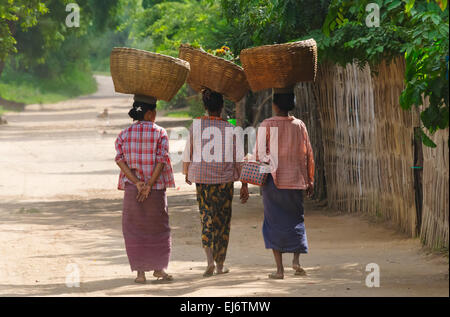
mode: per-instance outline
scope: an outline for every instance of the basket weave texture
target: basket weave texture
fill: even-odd
[[[110,67],[116,93],[134,94],[150,96],[154,97],[160,100],[170,101],[186,81],[190,68],[189,63],[183,60],[164,55],[136,49],[128,48],[114,48],[111,53],[110,60]]]
[[[246,95],[250,88],[244,72],[242,68],[232,62],[192,47],[186,44],[181,44],[178,57],[189,62],[191,69],[187,81],[190,86],[195,90],[199,92],[206,87],[216,92],[223,94],[225,98],[237,103]]]
[[[241,173],[240,176],[240,181],[246,183],[248,183],[259,186],[263,186],[266,182],[267,180],[268,174],[270,171],[270,167],[268,172],[264,170],[265,165],[259,162],[245,162],[242,167]]]
[[[313,38],[308,40],[284,44],[268,45],[241,50],[240,57],[249,84],[253,92],[271,88],[282,88],[289,87],[299,82],[315,81],[317,70],[317,45]]]

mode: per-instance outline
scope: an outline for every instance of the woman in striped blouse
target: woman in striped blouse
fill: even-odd
[[[224,265],[226,257],[230,231],[230,224],[232,213],[232,203],[234,192],[234,182],[239,180],[241,164],[236,157],[236,139],[227,137],[226,130],[235,127],[220,117],[224,105],[223,96],[206,88],[202,94],[204,106],[209,115],[194,120],[193,125],[190,129],[190,137],[186,147],[183,167],[183,171],[186,176],[186,182],[190,185],[195,182],[202,228],[202,243],[207,259],[207,267],[203,276],[208,277],[214,274],[224,274],[230,272]],[[247,184],[242,184],[241,191],[241,200],[244,204],[249,197]],[[233,146],[233,156],[231,160],[226,158],[227,144]],[[214,153],[205,150],[212,144],[214,144]]]

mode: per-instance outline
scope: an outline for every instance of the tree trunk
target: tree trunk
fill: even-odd
[[[253,126],[255,127],[261,122],[265,119],[271,116],[271,111],[272,107],[271,106],[267,106],[268,102],[271,100],[272,96],[271,90],[267,90],[256,93],[257,97],[256,99],[257,103],[256,111],[255,115],[253,119]]]
[[[245,128],[245,120],[246,108],[245,110],[246,104],[246,99],[248,99],[244,96],[240,101],[235,103],[236,107],[236,116],[237,126],[239,126]]]
[[[2,74],[5,64],[5,62],[4,61],[0,61],[0,79]]]

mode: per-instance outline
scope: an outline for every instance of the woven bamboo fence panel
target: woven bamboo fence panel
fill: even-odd
[[[318,102],[314,83],[300,83],[295,86],[296,103],[296,107],[292,113],[296,117],[302,120],[306,125],[314,155],[315,167],[315,178],[314,182],[315,186],[315,191],[313,199],[322,200],[326,199],[326,186],[324,170],[324,159],[323,155],[324,153],[322,139],[322,130],[319,112]]]
[[[420,126],[419,114],[417,110],[405,111],[399,106],[399,97],[404,87],[404,78],[405,64],[401,57],[388,64],[383,63],[377,67],[377,74],[373,74],[368,66],[362,69],[354,64],[349,64],[345,67],[324,63],[319,65],[318,76],[315,83],[302,83],[296,85],[296,108],[292,114],[304,121],[307,126],[315,156],[316,166],[316,187],[324,188],[329,207],[346,212],[356,212],[363,213],[394,222],[400,230],[413,237],[417,234],[416,226],[418,221],[416,212],[414,180],[414,128]],[[432,138],[438,146],[434,150],[423,145],[423,209],[420,235],[423,242],[428,246],[434,248],[448,248],[449,240],[449,155],[448,140],[449,134],[448,130],[436,132]],[[259,120],[263,119],[269,114],[263,114]],[[324,177],[319,176],[322,170]]]
[[[405,64],[404,59],[398,58],[390,64],[382,63],[379,67],[379,74],[374,79],[375,115],[377,119],[377,148],[379,163],[379,173],[381,180],[380,185],[383,192],[381,199],[387,218],[391,219],[399,225],[402,230],[412,236],[416,235],[416,227],[417,217],[415,203],[414,172],[414,128],[420,125],[418,113],[415,108],[411,111],[404,111],[399,104],[399,97],[404,88],[404,80]]]
[[[316,86],[322,130],[322,139],[324,151],[324,164],[329,206],[345,212],[361,212],[393,221],[405,232],[412,236],[415,234],[416,215],[415,211],[413,161],[413,142],[414,126],[417,126],[417,114],[409,111],[403,111],[399,105],[398,99],[403,88],[404,60],[397,60],[389,65],[383,64],[379,66],[378,75],[372,75],[369,66],[361,69],[356,64],[349,64],[345,67],[327,64],[320,64]]]
[[[449,202],[448,198],[449,190],[449,149],[448,145],[449,131],[448,130],[440,130],[434,134],[431,138],[436,144],[436,148],[423,147],[424,164],[423,169],[423,207],[421,233],[421,238],[425,245],[437,249],[448,248],[449,244]]]

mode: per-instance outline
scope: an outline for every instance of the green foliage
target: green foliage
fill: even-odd
[[[178,118],[191,118],[191,116],[189,112],[187,111],[174,111],[166,114],[167,117]]]
[[[432,134],[439,129],[448,129],[449,116],[448,65],[446,60],[449,54],[449,21],[447,1],[382,0],[372,0],[356,1],[334,0],[331,4],[322,31],[330,36],[321,37],[319,41],[319,51],[321,58],[342,64],[356,61],[362,66],[368,63],[376,70],[376,66],[383,60],[388,61],[397,56],[405,55],[406,65],[405,81],[406,86],[400,98],[400,105],[405,109],[410,109],[413,105],[419,107],[424,105],[424,98],[429,100],[429,106],[421,111],[421,120],[424,127]],[[380,6],[380,22],[379,27],[368,27],[365,22],[367,14],[366,5],[374,1]],[[423,130],[421,136],[425,146],[436,146]]]
[[[4,4],[5,0],[0,0],[0,14],[3,18],[3,11],[14,12],[18,18],[11,17],[7,23],[10,30],[10,36],[15,44],[14,49],[5,50],[3,43],[3,33],[0,39],[0,52],[5,58],[8,74],[3,74],[2,78],[3,88],[0,94],[3,98],[18,101],[36,102],[40,100],[39,93],[45,101],[57,101],[62,99],[93,92],[96,86],[95,80],[93,79],[89,60],[92,50],[97,48],[100,52],[102,48],[95,39],[117,24],[117,6],[120,0],[77,0],[76,2],[80,7],[80,27],[71,28],[67,27],[65,22],[69,12],[66,11],[66,5],[74,1],[66,0],[16,1],[9,0]],[[0,22],[0,30],[5,23],[3,19]],[[13,10],[11,6],[19,7]],[[21,28],[17,25],[27,26]],[[109,56],[110,48],[106,54]],[[11,55],[11,51],[17,54]]]
[[[171,1],[159,0],[142,0],[142,7],[146,9],[151,7],[162,2],[169,2]],[[173,1],[180,2],[179,0],[171,0]]]
[[[194,118],[196,118],[205,115],[206,111],[204,107],[203,103],[200,98],[196,96],[193,96],[187,100],[189,108],[189,115]]]
[[[88,41],[88,48],[89,60],[90,66],[94,72],[110,73],[110,55],[112,48],[117,47],[122,47],[127,46],[129,34],[127,30],[119,32],[110,29],[96,36],[95,35],[95,40]]]
[[[0,83],[0,96],[5,99],[27,104],[52,103],[61,101],[81,95],[87,95],[96,91],[97,86],[95,81],[90,74],[76,68],[69,69],[65,73],[60,75],[57,80],[49,79],[44,79],[35,75],[24,73],[17,73],[8,66],[5,70]]]
[[[439,8],[434,3],[425,11],[416,13],[412,18],[412,22],[419,26],[409,31],[411,42],[405,53],[406,61],[406,87],[400,98],[400,104],[405,109],[410,109],[412,105],[419,106],[423,106],[424,102],[424,98],[429,100],[429,106],[422,111],[420,117],[425,128],[432,134],[438,130],[448,128],[449,124],[449,92],[448,71],[449,37],[448,10],[446,16],[442,15]],[[430,140],[426,134],[422,132],[422,138],[425,145],[435,147],[437,146]]]
[[[221,5],[228,22],[231,27],[231,32],[228,36],[226,41],[230,44],[233,51],[237,53],[246,48],[259,45],[279,43],[283,43],[304,36],[317,29],[320,29],[324,21],[330,0],[221,0]]]
[[[352,1],[336,0],[331,3],[327,17],[322,30],[326,37],[325,41],[320,41],[320,46],[319,48],[322,58],[344,65],[350,62],[356,61],[362,66],[368,63],[375,68],[383,60],[390,60],[394,57],[401,55],[405,48],[405,40],[408,27],[407,18],[401,5],[401,0],[374,0]],[[380,9],[380,27],[368,27],[365,20],[368,14],[365,7],[370,3],[375,3],[379,5]]]
[[[187,106],[186,99],[188,96],[188,91],[187,84],[186,84],[182,86],[182,87],[175,96],[170,102],[168,102],[161,100],[158,101],[158,108],[163,109],[176,109],[183,108]]]
[[[369,63],[374,71],[379,63],[404,55],[406,60],[405,88],[399,101],[403,108],[422,107],[421,119],[426,132],[422,130],[421,137],[426,145],[435,146],[426,134],[449,127],[448,89],[448,15],[447,0],[224,0],[76,0],[81,9],[81,28],[67,28],[64,22],[67,15],[65,7],[71,0],[0,0],[0,74],[7,55],[7,74],[2,78],[2,82],[9,81],[7,85],[20,84],[10,80],[16,78],[25,80],[25,74],[32,76],[29,80],[43,91],[49,91],[52,82],[77,84],[73,80],[87,80],[81,74],[90,74],[92,68],[97,71],[109,71],[109,53],[114,46],[131,46],[177,57],[180,43],[189,43],[217,55],[236,62],[242,49],[259,45],[289,42],[313,37],[318,42],[319,58],[344,65],[356,61],[361,66]],[[201,100],[192,97],[185,86],[171,103],[159,103],[160,108],[179,108],[188,105],[193,116],[202,115],[204,111]],[[380,6],[380,27],[367,27],[366,22],[367,12],[366,7],[371,2]],[[9,94],[4,86],[0,94]],[[38,77],[47,87],[39,86]],[[87,89],[70,89],[79,93]],[[423,108],[425,99],[430,105]],[[17,52],[12,59],[11,54]]]
[[[235,55],[233,53],[230,48],[226,46],[222,46],[221,48],[213,50],[210,49],[206,51],[215,56],[225,59],[229,61],[233,61],[233,63],[236,59]]]
[[[138,48],[144,49],[172,56],[178,56],[178,47],[183,43],[189,43],[193,45],[202,46],[206,48],[214,48],[224,43],[225,36],[228,28],[227,24],[221,13],[220,8],[216,1],[196,0],[186,0],[182,1],[164,1],[142,10],[137,11],[134,20],[131,30],[132,46]]]
[[[103,0],[99,1],[95,0],[80,0],[76,2],[80,7],[80,28],[69,28],[64,24],[68,13],[65,5],[71,1],[65,0],[45,0],[46,5],[50,12],[41,18],[35,26],[26,31],[28,32],[18,31],[16,37],[18,44],[18,55],[12,62],[16,71],[21,72],[31,72],[37,75],[47,78],[56,77],[65,72],[71,67],[77,67],[90,72],[87,61],[89,54],[89,47],[88,43],[95,40],[96,35],[104,31],[110,20],[108,17],[119,0]]]
[[[37,18],[48,12],[48,10],[43,2],[38,0],[0,0],[0,61],[4,61],[8,55],[17,52],[16,46],[17,42],[14,35],[18,26],[23,30],[24,30],[37,24]]]

